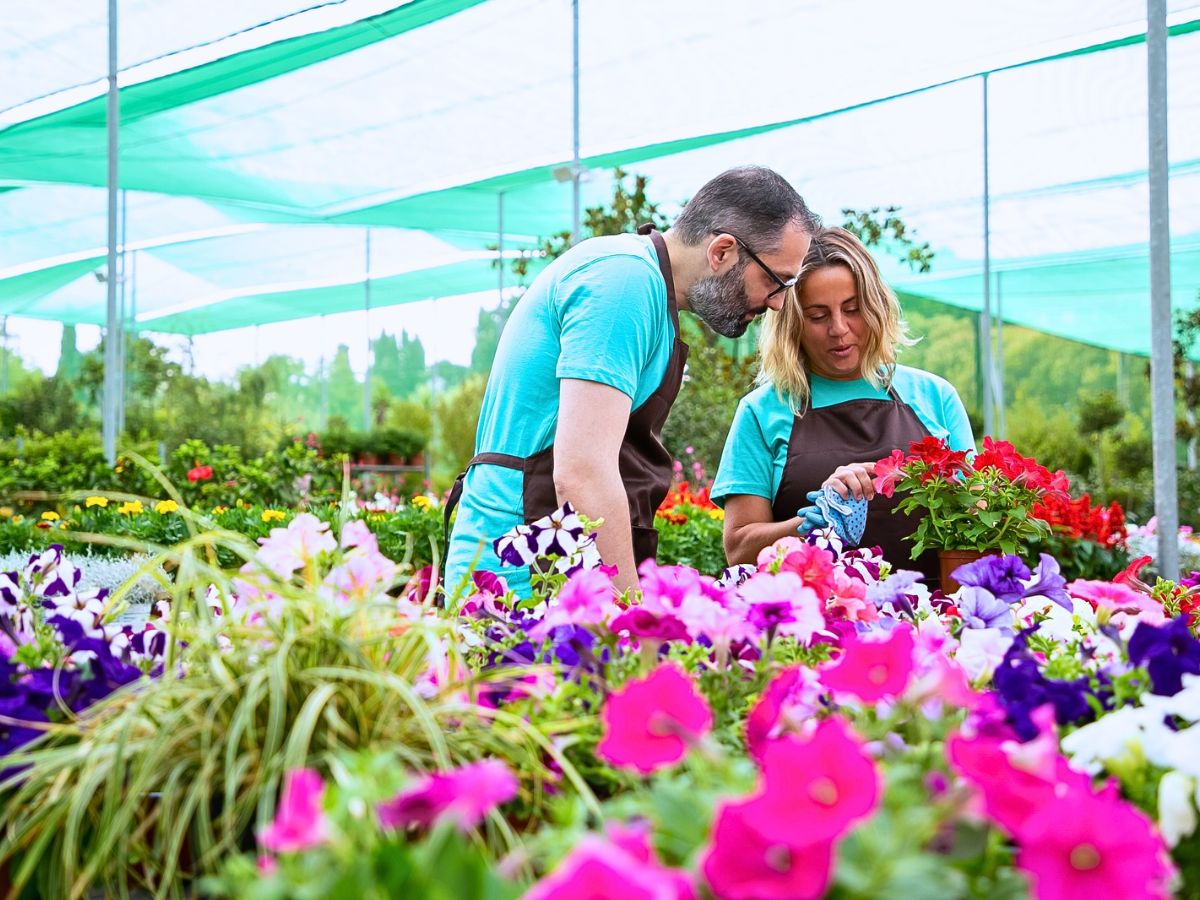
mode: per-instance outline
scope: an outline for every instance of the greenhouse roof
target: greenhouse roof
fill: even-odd
[[[610,167],[624,165],[650,177],[650,195],[672,210],[720,169],[747,161],[773,165],[831,222],[843,209],[898,205],[905,223],[936,250],[933,273],[921,276],[887,266],[898,287],[956,305],[978,309],[982,293],[982,77],[989,88],[992,283],[1008,320],[1131,353],[1148,350],[1145,50],[1141,9],[1122,2],[1010,0],[985,6],[938,0],[914,8],[877,0],[833,4],[755,3],[733,24],[712,2],[581,2],[581,142],[585,203],[611,196]],[[127,191],[127,244],[137,251],[137,327],[191,333],[362,307],[365,227],[373,233],[372,306],[494,288],[498,274],[479,253],[494,243],[502,211],[506,248],[571,227],[571,8],[567,0],[340,2],[298,11],[293,2],[214,3],[211,15],[164,16],[176,3],[123,0],[122,146],[121,184]],[[70,20],[58,3],[0,31],[0,57],[16,64],[16,106],[0,112],[0,190],[0,312],[82,322],[103,320],[104,184],[103,26],[92,4],[70,0],[79,15]],[[1176,304],[1191,305],[1200,286],[1200,96],[1183,86],[1200,83],[1200,5],[1173,0],[1170,10],[1172,262]],[[794,35],[795,54],[779,46],[779,35]]]

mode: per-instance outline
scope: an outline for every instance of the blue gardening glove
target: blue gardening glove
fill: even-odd
[[[828,524],[818,507],[814,505],[799,508],[797,514],[802,520],[797,529],[798,533],[802,535],[806,535],[812,531],[827,528]]]
[[[853,546],[858,546],[862,538],[866,523],[868,503],[866,499],[858,500],[852,496],[844,499],[831,487],[826,487],[818,491],[811,492],[806,496],[813,501],[824,521],[834,528],[836,533],[844,542]]]

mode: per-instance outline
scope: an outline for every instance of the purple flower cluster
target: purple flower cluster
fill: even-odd
[[[22,571],[0,573],[0,717],[0,757],[36,738],[43,731],[39,726],[81,711],[113,691],[149,673],[159,674],[166,635],[151,622],[141,630],[104,624],[107,590],[79,590],[80,570],[62,558],[62,547],[55,545],[33,556]]]
[[[1153,693],[1172,697],[1183,689],[1182,678],[1184,674],[1200,675],[1200,641],[1192,635],[1188,625],[1188,615],[1182,615],[1158,627],[1141,621],[1130,638],[1128,646],[1130,661],[1136,665],[1146,665],[1151,681]]]
[[[1112,707],[1112,698],[1103,675],[1099,676],[1099,686],[1095,689],[1087,676],[1072,680],[1054,680],[1046,677],[1040,664],[1028,646],[1028,638],[1034,629],[1027,629],[1016,636],[993,676],[995,694],[1015,732],[1023,742],[1037,738],[1039,729],[1034,719],[1034,711],[1047,703],[1053,707],[1056,721],[1061,725],[1085,723],[1095,718],[1097,708],[1108,709]]]

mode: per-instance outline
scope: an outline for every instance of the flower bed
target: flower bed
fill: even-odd
[[[1200,643],[1187,589],[1164,582],[1140,591],[1136,579],[1067,581],[1048,554],[1032,569],[1015,556],[989,556],[955,573],[963,588],[948,598],[869,552],[788,538],[718,581],[685,567],[645,564],[640,594],[616,599],[585,522],[566,509],[497,541],[499,556],[525,566],[543,547],[556,546],[528,601],[516,602],[496,576],[479,573],[470,591],[439,606],[419,582],[401,578],[363,520],[332,527],[309,513],[275,524],[233,580],[191,551],[175,551],[166,677],[143,675],[84,709],[62,704],[54,730],[0,761],[7,816],[0,834],[0,861],[51,896],[68,886],[142,884],[163,895],[184,891],[198,875],[216,876],[205,888],[227,895],[577,896],[583,886],[599,897],[902,896],[973,897],[1194,896],[1200,888],[1200,840],[1195,831],[1200,730]],[[19,687],[35,672],[14,653],[7,683]]]

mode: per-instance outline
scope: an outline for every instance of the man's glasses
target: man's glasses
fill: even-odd
[[[765,264],[743,240],[731,232],[723,230],[715,230],[711,233],[715,235],[727,234],[733,238],[739,246],[778,286],[767,295],[767,300],[795,286],[798,280],[798,275],[786,280],[780,278],[770,267]]]

